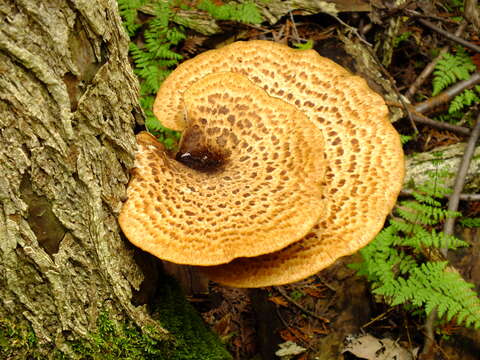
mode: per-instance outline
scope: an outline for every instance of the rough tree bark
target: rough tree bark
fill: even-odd
[[[84,1],[80,0],[39,2],[35,0],[5,0],[0,2],[0,294],[0,319],[9,319],[16,323],[27,322],[34,330],[38,340],[66,350],[66,339],[84,336],[94,330],[99,311],[106,308],[116,318],[126,318],[141,326],[147,324],[159,328],[143,308],[132,305],[132,292],[139,289],[144,275],[132,256],[134,250],[122,237],[116,220],[134,159],[135,141],[133,130],[136,120],[142,118],[137,98],[138,86],[129,64],[127,54],[128,40],[122,28],[115,0]]]
[[[134,259],[134,249],[122,239],[116,219],[125,193],[129,170],[133,164],[135,145],[133,128],[142,118],[137,98],[138,87],[128,62],[127,50],[128,40],[123,31],[115,0],[84,1],[80,0],[57,0],[40,2],[33,0],[2,0],[0,4],[0,310],[0,320],[30,324],[39,341],[68,352],[67,340],[85,336],[95,330],[99,312],[104,308],[115,318],[129,319],[140,326],[149,325],[163,332],[143,307],[132,304],[132,295],[140,288],[145,277]]]

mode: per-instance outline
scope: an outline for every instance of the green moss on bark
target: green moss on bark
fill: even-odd
[[[175,352],[172,359],[179,360],[218,360],[231,359],[231,357],[220,342],[218,338],[213,332],[206,328],[195,309],[186,301],[184,295],[174,280],[165,277],[162,281],[163,285],[159,295],[160,299],[156,312],[156,318],[160,319],[161,325],[171,333],[175,340]]]
[[[154,316],[171,335],[166,341],[164,334],[158,337],[153,328],[147,328],[141,329],[130,322],[123,322],[112,319],[108,311],[102,311],[97,320],[97,330],[85,338],[67,342],[69,351],[63,352],[58,349],[52,349],[52,345],[43,345],[39,344],[32,328],[26,323],[16,323],[7,319],[0,319],[0,359],[65,359],[106,360],[129,359],[133,360],[152,359],[185,360],[227,360],[232,358],[223,346],[216,335],[205,326],[195,309],[188,303],[175,281],[169,278],[163,278],[157,306],[154,312]]]

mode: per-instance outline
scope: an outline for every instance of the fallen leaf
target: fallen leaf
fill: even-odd
[[[390,360],[394,359],[399,360],[413,360],[412,352],[414,355],[418,352],[418,348],[411,352],[404,348],[394,341],[387,338],[379,339],[369,334],[347,338],[348,343],[343,350],[342,353],[349,352],[362,359],[371,360]]]
[[[327,329],[313,328],[311,330],[313,333],[318,334],[325,335],[329,333],[329,331]]]
[[[280,331],[279,334],[282,339],[286,341],[292,341],[297,340],[294,334],[288,329],[284,329]]]
[[[284,298],[277,296],[271,296],[273,297],[269,297],[268,300],[276,304],[281,306],[288,307],[288,303]]]
[[[325,298],[326,296],[324,293],[324,289],[306,288],[303,291],[310,296],[317,298]]]
[[[306,349],[302,347],[291,341],[287,341],[287,342],[280,344],[279,345],[280,349],[279,350],[275,352],[275,355],[279,357],[283,360],[287,360],[291,359],[296,355],[303,354],[306,350]]]

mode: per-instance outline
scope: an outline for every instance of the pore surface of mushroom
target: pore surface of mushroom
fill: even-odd
[[[122,209],[119,219],[123,231],[132,243],[158,257],[175,263],[197,265],[213,265],[225,263],[239,257],[256,256],[282,249],[306,235],[324,213],[323,182],[326,169],[323,136],[309,119],[293,105],[269,95],[242,75],[235,73],[214,73],[194,82],[182,95],[182,110],[187,126],[182,137],[180,154],[197,157],[208,156],[215,158],[215,164],[204,169],[193,169],[172,158],[149,133],[140,133],[137,137],[139,147],[133,175],[127,191],[128,199]]]
[[[325,145],[311,151],[321,158],[326,157],[326,174],[320,179],[324,184],[320,218],[299,241],[294,242],[278,251],[272,250],[256,257],[250,253],[227,264],[203,268],[210,278],[228,285],[243,287],[256,287],[282,284],[299,280],[315,273],[331,264],[340,257],[351,254],[371,241],[381,228],[400,191],[404,174],[403,153],[398,135],[388,120],[388,111],[382,98],[368,87],[365,81],[331,61],[320,56],[313,50],[294,50],[282,45],[265,41],[250,41],[234,43],[217,50],[208,51],[180,65],[163,84],[158,94],[154,107],[155,114],[164,125],[174,129],[190,132],[189,117],[185,115],[184,94],[188,94],[188,89],[208,75],[226,71],[242,75],[270,96],[292,105],[307,117],[317,130],[311,132],[312,137],[316,131],[323,134]],[[203,106],[209,106],[208,99]]]

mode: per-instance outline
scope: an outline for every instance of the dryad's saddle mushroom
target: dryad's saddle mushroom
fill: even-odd
[[[311,50],[296,50],[268,41],[236,42],[217,50],[208,51],[180,65],[164,82],[157,96],[154,107],[155,116],[166,126],[184,132],[176,161],[150,134],[142,133],[137,136],[139,147],[132,179],[127,190],[128,199],[122,209],[119,221],[124,232],[132,243],[162,259],[182,264],[200,265],[210,278],[224,284],[241,287],[255,287],[284,284],[302,279],[328,266],[340,257],[351,254],[367,244],[379,232],[400,191],[404,174],[403,153],[398,135],[388,120],[388,111],[382,98],[368,87],[364,80]]]

